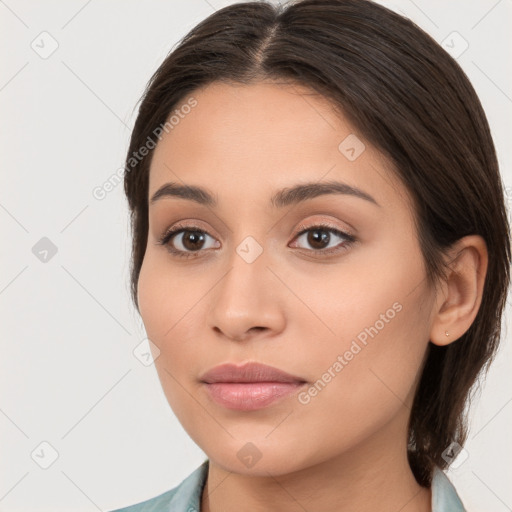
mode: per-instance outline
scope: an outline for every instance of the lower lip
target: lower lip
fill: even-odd
[[[247,411],[261,409],[287,396],[296,391],[306,383],[261,382],[253,383],[220,383],[205,383],[205,386],[211,397],[215,402],[227,408]]]

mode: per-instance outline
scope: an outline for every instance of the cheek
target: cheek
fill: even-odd
[[[378,264],[360,259],[350,266],[350,272],[339,273],[337,277],[316,274],[317,287],[312,287],[312,277],[303,277],[301,282],[295,277],[294,282],[308,305],[317,315],[303,313],[303,319],[294,318],[300,326],[302,346],[296,352],[305,360],[307,356],[308,379],[314,383],[301,397],[306,411],[303,420],[320,422],[328,416],[341,418],[359,429],[365,425],[370,428],[378,422],[387,421],[411,396],[428,343],[429,290],[424,279],[420,256],[403,261],[398,254],[391,254],[388,266],[382,257]]]
[[[190,278],[185,280],[177,274],[179,270],[166,269],[165,262],[157,255],[147,253],[141,269],[138,284],[138,299],[140,311],[148,338],[157,346],[160,352],[155,361],[155,365],[161,385],[170,407],[187,430],[189,421],[200,414],[202,409],[196,410],[197,404],[189,395],[197,391],[190,388],[190,381],[197,378],[197,370],[194,365],[201,362],[201,347],[198,342],[197,313],[201,295],[198,291],[202,287],[194,285]]]
[[[308,366],[312,384],[298,395],[294,413],[294,422],[288,425],[289,431],[282,434],[294,439],[304,434],[304,430],[322,433],[322,440],[313,447],[314,457],[320,460],[327,458],[334,452],[341,453],[382,431],[396,418],[403,418],[395,433],[404,437],[407,418],[410,413],[415,385],[418,377],[428,340],[417,312],[415,300],[403,300],[399,312],[392,308],[392,314],[387,306],[395,304],[388,296],[382,302],[372,304],[372,314],[365,313],[358,321],[352,318],[343,323],[338,322],[339,334],[336,341],[329,343],[325,342],[322,350],[308,353]],[[388,324],[379,318],[380,313],[387,315]]]
[[[138,299],[140,312],[149,338],[153,337],[157,345],[175,337],[177,332],[187,332],[183,327],[194,315],[193,308],[205,293],[196,273],[188,272],[185,278],[183,270],[176,266],[170,266],[166,260],[165,254],[159,254],[151,250],[146,253],[140,272],[138,284]]]

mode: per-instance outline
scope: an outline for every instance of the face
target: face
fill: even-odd
[[[149,198],[168,184],[201,187],[206,192],[195,199],[168,193],[149,203],[149,228],[146,251],[138,285],[139,306],[148,337],[159,351],[155,363],[165,395],[182,426],[211,460],[229,471],[252,474],[284,474],[336,458],[355,457],[406,442],[406,426],[414,390],[428,342],[434,296],[426,280],[410,198],[387,160],[320,96],[303,87],[266,83],[242,87],[215,83],[192,94],[196,102],[162,138],[155,149],[150,169]],[[255,361],[297,376],[301,382],[267,405],[246,409],[219,403],[201,377],[210,369],[224,363],[240,364]],[[252,455],[256,463],[248,463],[245,455]],[[179,230],[171,237],[163,235],[174,229]],[[303,186],[296,194],[290,189]]]

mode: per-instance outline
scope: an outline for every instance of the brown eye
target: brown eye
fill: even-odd
[[[177,226],[165,233],[158,243],[167,247],[170,252],[178,256],[191,257],[197,256],[193,253],[200,253],[202,249],[207,249],[220,246],[207,232],[200,228],[193,226]],[[213,239],[208,247],[208,238]]]
[[[308,244],[312,247],[316,249],[323,249],[327,247],[331,238],[330,234],[327,230],[321,229],[317,229],[313,230],[308,230],[306,239]]]
[[[314,252],[334,252],[330,250],[334,248],[336,253],[336,247],[343,248],[355,241],[355,237],[328,225],[320,225],[316,226],[312,226],[303,230],[297,235],[296,240],[303,240],[303,244],[310,247],[305,247],[305,248]]]
[[[185,248],[181,250],[193,251],[201,249],[204,244],[205,240],[205,233],[196,231],[182,230],[181,245]],[[173,239],[176,238],[179,240],[179,237],[174,236]]]

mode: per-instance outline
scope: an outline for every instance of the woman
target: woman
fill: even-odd
[[[502,184],[489,127],[477,95],[460,67],[433,39],[407,19],[367,0],[302,0],[281,7],[263,2],[233,4],[214,13],[188,33],[151,78],[139,109],[126,161],[125,188],[131,211],[133,231],[132,296],[145,325],[163,390],[178,420],[209,458],[177,487],[157,497],[118,511],[164,510],[209,512],[242,510],[403,511],[463,511],[462,501],[442,470],[459,454],[466,438],[465,404],[474,381],[495,353],[500,339],[500,323],[509,283],[510,241]]]

